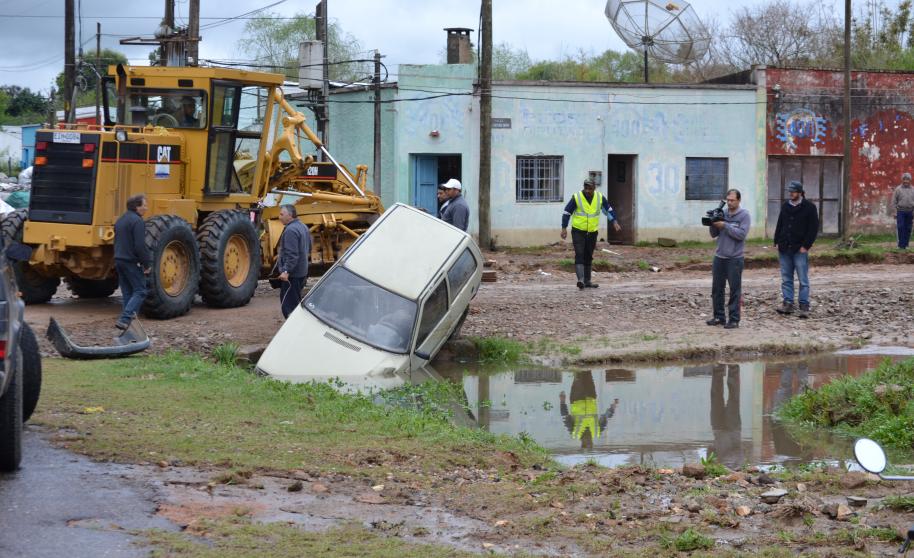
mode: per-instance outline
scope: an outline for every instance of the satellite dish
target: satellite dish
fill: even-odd
[[[645,60],[645,82],[648,82],[648,55],[660,61],[675,64],[686,64],[701,58],[708,52],[711,36],[689,3],[679,0],[607,0],[605,14],[615,30],[629,47],[636,50],[643,51]]]

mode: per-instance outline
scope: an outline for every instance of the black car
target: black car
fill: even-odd
[[[37,341],[33,332],[23,319],[24,304],[20,299],[12,266],[7,258],[7,250],[0,248],[0,472],[14,471],[21,462],[23,423],[29,419],[37,404],[41,385],[41,361]]]

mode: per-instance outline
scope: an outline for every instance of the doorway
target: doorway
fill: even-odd
[[[798,180],[804,184],[805,197],[817,207],[819,214],[819,232],[825,235],[835,235],[839,233],[840,197],[843,176],[842,163],[843,159],[839,157],[802,157],[796,156],[782,157],[768,156],[767,197],[768,204],[767,211],[766,236],[773,238],[781,206],[790,197],[786,190],[792,180]]]
[[[606,184],[606,195],[611,207],[613,208],[622,230],[618,232],[609,227],[607,234],[607,239],[610,243],[619,244],[633,244],[635,239],[634,206],[634,174],[636,155],[616,155],[610,154],[608,158]]]
[[[433,215],[437,215],[438,208],[437,193],[437,187],[448,180],[454,178],[463,182],[461,170],[461,154],[447,154],[443,155],[429,154],[411,154],[412,163],[411,174],[411,201],[412,205]]]

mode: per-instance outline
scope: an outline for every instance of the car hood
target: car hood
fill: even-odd
[[[329,378],[338,377],[344,381],[348,381],[369,376],[380,380],[385,377],[390,378],[409,369],[409,355],[382,351],[352,338],[325,324],[299,305],[293,312],[270,342],[257,364],[257,371],[279,380],[297,382],[320,381]]]

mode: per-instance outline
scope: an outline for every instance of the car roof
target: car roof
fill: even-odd
[[[365,235],[357,247],[348,254],[343,265],[360,276],[387,289],[415,301],[457,248],[469,237],[466,233],[424,212],[403,204],[394,204]]]

